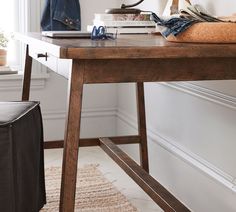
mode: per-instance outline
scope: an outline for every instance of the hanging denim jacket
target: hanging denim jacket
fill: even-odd
[[[81,28],[81,20],[80,7],[79,0],[46,0],[46,4],[43,12],[41,20],[41,24],[42,30],[47,31],[57,31],[76,30],[80,30]]]

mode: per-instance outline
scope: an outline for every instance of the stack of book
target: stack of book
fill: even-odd
[[[143,34],[155,32],[156,28],[156,26],[155,22],[150,20],[151,13],[143,13],[139,14],[95,14],[92,27],[91,25],[87,27],[87,30],[91,32],[94,25],[95,26],[105,26],[107,30],[108,33],[129,34]]]

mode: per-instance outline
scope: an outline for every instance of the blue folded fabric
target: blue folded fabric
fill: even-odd
[[[200,22],[197,20],[191,20],[186,18],[174,17],[170,17],[170,19],[166,20],[164,20],[159,17],[154,13],[153,12],[151,18],[157,25],[165,27],[165,30],[162,32],[161,32],[163,36],[167,37],[171,34],[174,34],[172,35],[176,36],[187,29],[194,24]]]

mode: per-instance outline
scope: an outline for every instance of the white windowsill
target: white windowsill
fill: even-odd
[[[23,78],[23,74],[24,73],[20,72],[17,74],[3,74],[1,75],[0,73],[0,80],[22,80]],[[32,80],[37,79],[47,79],[51,76],[50,75],[49,73],[32,73],[31,78]]]

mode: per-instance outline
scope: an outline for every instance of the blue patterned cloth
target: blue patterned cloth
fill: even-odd
[[[76,30],[80,30],[81,28],[81,18],[80,5],[79,0],[46,0],[46,2],[42,15],[41,20],[41,24],[42,30],[47,31],[57,31]]]
[[[163,27],[165,28],[163,32],[161,32],[163,36],[167,37],[171,34],[174,34],[172,35],[176,36],[187,29],[194,24],[200,21],[196,20],[193,20],[185,18],[175,17],[170,17],[170,19],[166,20],[162,19],[159,17],[154,13],[152,13],[151,19],[158,25]]]

